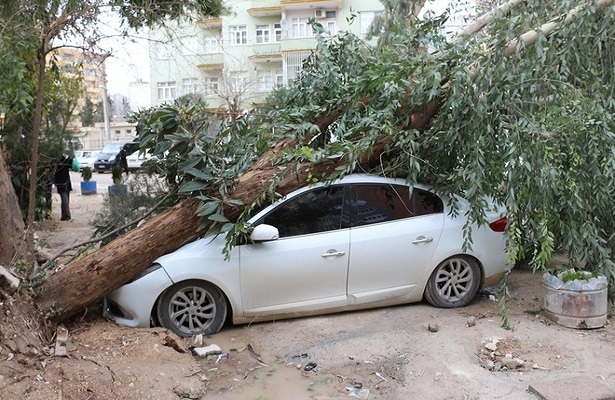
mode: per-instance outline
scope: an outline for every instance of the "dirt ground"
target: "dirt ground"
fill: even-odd
[[[534,388],[546,382],[580,382],[589,388],[580,397],[563,388],[557,399],[577,398],[584,399],[615,398],[615,341],[613,323],[595,330],[579,330],[562,327],[547,320],[542,313],[542,277],[525,269],[516,269],[509,279],[510,299],[507,310],[515,330],[502,329],[495,291],[482,293],[469,307],[451,310],[434,308],[424,303],[349,313],[225,327],[220,333],[203,339],[203,346],[214,344],[220,346],[221,354],[201,358],[192,354],[186,342],[162,328],[138,329],[124,328],[102,318],[99,304],[64,326],[68,329],[67,356],[43,355],[35,359],[0,352],[0,399],[190,399],[317,400],[351,398],[388,400],[403,399],[501,399],[507,400],[550,398]],[[91,231],[87,221],[101,205],[111,179],[109,175],[95,175],[99,194],[87,196],[80,195],[78,174],[72,174],[76,189],[71,196],[72,222],[59,221],[59,206],[54,209],[54,220],[44,224],[39,236],[55,249],[86,239]],[[53,342],[48,353],[53,354]]]

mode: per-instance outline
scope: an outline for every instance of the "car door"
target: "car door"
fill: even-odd
[[[421,279],[427,266],[431,260],[440,237],[444,221],[443,204],[439,198],[431,193],[415,188],[411,197],[408,186],[383,184],[353,186],[356,208],[351,231],[351,246],[348,285],[349,301],[356,304],[385,300],[401,296],[409,296]]]
[[[263,223],[277,227],[281,237],[277,240],[240,246],[240,274],[244,316],[309,311],[346,305],[346,290],[348,263],[349,241],[348,217],[344,215],[344,186],[331,186],[314,189],[286,201],[272,211],[257,220],[254,225]]]

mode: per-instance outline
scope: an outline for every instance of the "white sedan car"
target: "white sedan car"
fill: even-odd
[[[131,170],[137,170],[141,168],[144,162],[149,160],[152,158],[151,154],[145,153],[140,153],[139,151],[135,151],[135,152],[127,156],[127,165],[130,171]]]
[[[74,153],[79,163],[80,169],[81,170],[86,167],[94,169],[94,163],[97,159],[99,151],[75,151]]]
[[[259,212],[248,221],[254,227],[249,240],[233,248],[228,259],[223,255],[224,235],[199,239],[157,259],[153,265],[133,280],[113,292],[105,299],[104,314],[124,326],[147,327],[156,322],[183,337],[217,333],[228,318],[235,324],[386,306],[426,300],[436,307],[458,307],[467,305],[481,288],[497,284],[509,267],[505,250],[505,215],[496,211],[488,211],[488,225],[472,227],[472,249],[463,249],[464,212],[469,207],[465,200],[459,198],[459,217],[452,218],[447,200],[419,184],[411,191],[405,181],[368,175],[351,175],[329,185],[315,185],[297,190]]]

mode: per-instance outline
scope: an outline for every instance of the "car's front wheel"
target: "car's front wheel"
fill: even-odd
[[[467,257],[456,256],[443,261],[433,272],[428,281],[425,291],[425,299],[431,304],[437,307],[446,308],[462,307],[468,304],[475,296],[479,288],[481,278],[479,265],[475,260]]]
[[[195,280],[179,282],[168,288],[162,295],[158,304],[157,311],[159,322],[165,327],[182,337],[190,337],[198,334],[209,335],[218,332],[224,324],[227,313],[227,304],[221,290],[211,283]]]

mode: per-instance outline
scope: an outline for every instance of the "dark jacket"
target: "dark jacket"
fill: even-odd
[[[72,187],[69,173],[71,168],[72,163],[73,159],[68,156],[62,156],[58,162],[56,166],[55,175],[55,182],[58,193],[68,192],[72,191]]]

